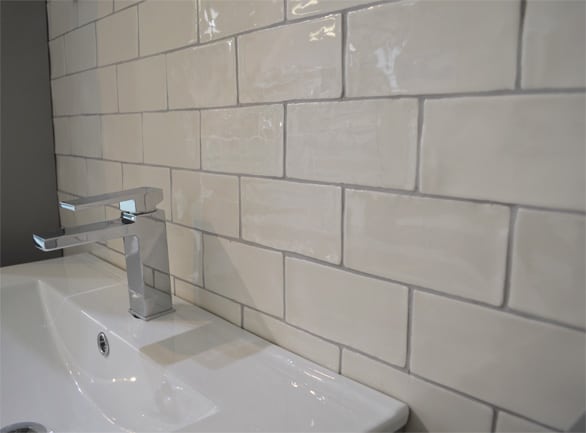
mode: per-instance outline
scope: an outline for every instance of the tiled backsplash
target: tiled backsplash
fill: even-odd
[[[585,254],[585,1],[568,0],[438,1],[301,0],[50,0],[48,5],[58,183],[61,196],[98,194],[147,184],[164,189],[174,293],[301,355],[409,403],[412,411],[408,431],[539,431],[568,429],[585,408]],[[123,267],[122,245],[119,239],[93,249],[94,253]],[[109,207],[80,215],[61,214],[64,225],[117,216]]]

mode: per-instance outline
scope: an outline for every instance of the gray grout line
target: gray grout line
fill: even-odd
[[[338,368],[338,374],[342,374],[343,366],[342,367],[343,359],[343,352],[344,348],[342,346],[338,345]]]
[[[283,181],[301,184],[308,184],[312,185],[337,187],[365,192],[375,192],[412,197],[454,201],[472,204],[504,206],[507,207],[515,206],[521,209],[525,209],[568,214],[583,216],[586,215],[586,211],[572,209],[554,208],[525,204],[495,201],[495,200],[427,193],[417,191],[382,187],[377,187],[357,184],[335,183],[316,180],[303,179],[288,177],[284,178],[275,176],[226,172],[210,170],[171,167],[167,165],[124,161],[76,155],[58,154],[59,157],[80,158],[120,163],[127,165],[133,165],[158,168],[175,169],[196,172],[215,174],[236,177],[240,176],[253,179]]]
[[[410,287],[408,287],[408,291],[407,308],[407,327],[406,350],[406,354],[405,367],[408,372],[412,371],[411,370],[410,365],[411,357],[412,339],[412,335],[413,309],[413,289]]]
[[[286,258],[285,254],[282,254],[282,262],[283,282],[283,286],[282,290],[283,294],[283,315],[282,319],[286,322],[287,318],[286,292]]]
[[[347,12],[343,12],[341,16],[341,88],[341,99],[345,98],[346,94],[346,48],[348,37]]]
[[[495,433],[496,432],[497,416],[498,410],[494,407],[492,407],[492,417],[490,431],[491,433]]]
[[[287,137],[288,131],[287,127],[288,115],[288,104],[284,102],[283,107],[283,135],[282,139],[283,149],[282,174],[281,178],[286,178],[287,176],[286,170],[287,166],[287,141],[288,143]]]
[[[516,89],[520,89],[522,86],[522,65],[524,28],[525,24],[525,16],[527,4],[527,0],[520,0],[519,23],[517,45],[516,71],[515,86]]]
[[[507,243],[505,262],[505,266],[504,285],[502,307],[505,308],[508,306],[510,296],[511,284],[511,277],[513,262],[514,237],[516,226],[516,220],[518,212],[518,206],[512,206],[510,212]]]
[[[424,105],[425,99],[421,96],[418,100],[417,132],[416,139],[417,140],[416,147],[416,158],[415,177],[415,181],[414,190],[419,192],[421,185],[421,166],[422,162],[421,159],[422,139],[424,120]]]
[[[236,105],[240,106],[240,83],[239,62],[240,64],[239,58],[238,41],[238,37],[234,36],[233,41],[234,39],[234,61],[235,65],[236,87]]]
[[[245,308],[244,304],[240,304],[240,327],[243,329],[245,329],[244,320],[244,308]]]
[[[340,240],[340,265],[344,266],[345,256],[345,228],[346,206],[346,191],[345,187],[341,187],[341,212],[340,233],[341,231]]]
[[[242,240],[242,193],[241,178],[242,178],[239,174],[238,179],[238,228],[239,226],[238,234],[238,238]]]

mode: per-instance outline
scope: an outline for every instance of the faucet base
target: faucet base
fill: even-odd
[[[171,308],[155,314],[154,314],[147,316],[142,315],[137,313],[131,309],[128,310],[131,315],[136,318],[147,321],[161,317],[161,316],[175,312],[175,308]]]

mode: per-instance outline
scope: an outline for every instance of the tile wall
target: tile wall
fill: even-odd
[[[61,197],[82,196],[147,185],[163,188],[175,294],[269,340],[410,404],[412,411],[408,431],[551,431],[568,429],[585,408],[585,74],[585,2],[572,0],[435,1],[303,0],[50,0],[48,6],[58,186]],[[64,225],[117,216],[109,207],[79,215],[61,214]],[[96,254],[123,267],[120,240],[93,249]]]

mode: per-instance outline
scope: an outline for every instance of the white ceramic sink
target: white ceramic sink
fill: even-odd
[[[267,342],[199,308],[175,299],[175,313],[147,322],[135,319],[128,314],[128,292],[125,273],[91,255],[84,254],[0,269],[1,386],[0,428],[17,422],[34,421],[55,432],[214,431],[317,431],[396,431],[406,423],[409,409],[402,403],[341,376]],[[103,331],[109,340],[110,354],[105,358],[99,352],[96,338]]]

